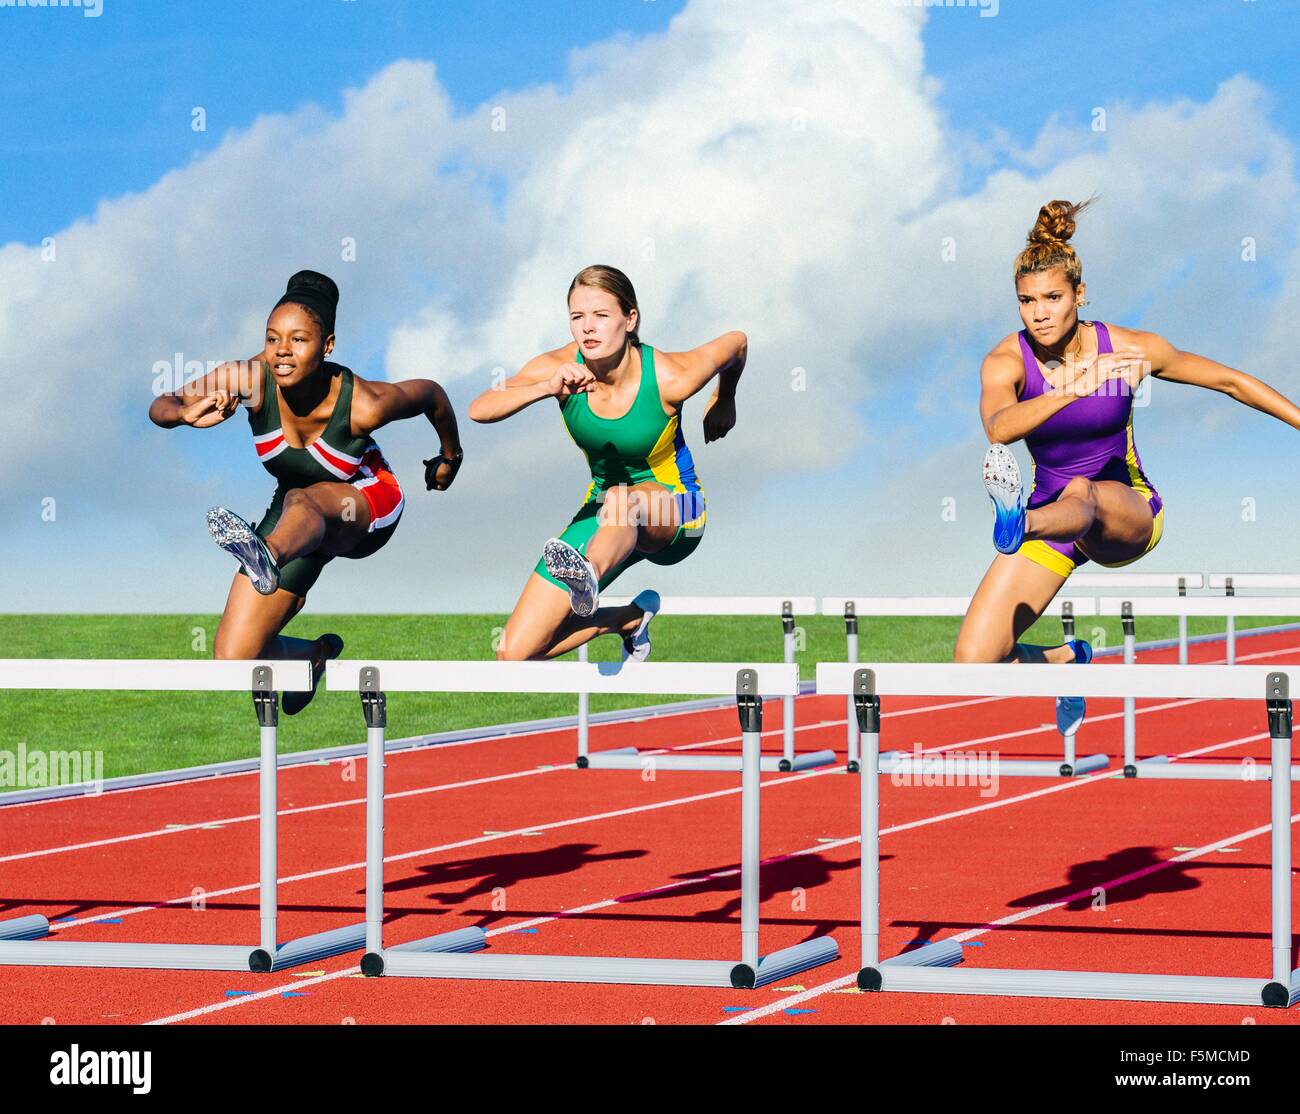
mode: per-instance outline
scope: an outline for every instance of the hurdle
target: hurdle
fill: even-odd
[[[304,661],[0,659],[0,690],[94,690],[174,692],[237,691],[251,693],[260,729],[259,869],[259,944],[243,945],[51,941],[48,918],[38,914],[0,922],[0,965],[59,966],[272,972],[361,948],[366,937],[362,923],[279,943],[277,933],[278,898],[277,887],[278,844],[277,785],[278,692],[305,692],[311,688],[310,664]]]
[[[1205,577],[1199,573],[1124,573],[1109,572],[1105,573],[1074,573],[1069,582],[1072,588],[1085,588],[1104,593],[1114,591],[1125,592],[1134,589],[1174,589],[1179,597],[1185,597],[1189,589],[1201,589],[1205,587]],[[1178,616],[1178,634],[1179,664],[1188,664],[1188,649],[1187,614],[1181,611]],[[1073,623],[1065,625],[1066,641],[1074,637]]]
[[[1300,680],[1300,669],[1280,670],[1251,666],[1128,665],[1078,671],[1086,675],[1070,682],[1071,689],[1085,697],[1190,697],[1262,701],[1271,737],[1271,976],[1255,978],[1076,971],[955,968],[963,961],[960,940],[941,940],[881,961],[879,957],[879,797],[876,778],[861,777],[862,859],[860,893],[863,949],[857,983],[861,990],[1252,1005],[1287,1008],[1300,1000],[1300,971],[1291,967],[1292,880],[1291,815],[1292,684]],[[869,764],[879,754],[880,695],[973,696],[1019,697],[1054,694],[1061,688],[1060,665],[885,664],[863,667],[825,662],[817,668],[818,692],[853,696],[860,724],[864,761]]]
[[[1209,586],[1211,590],[1222,590],[1227,597],[1234,597],[1237,589],[1289,590],[1300,589],[1300,575],[1292,574],[1211,574],[1209,578]],[[1235,618],[1234,614],[1228,614],[1226,630],[1226,658],[1228,664],[1235,664],[1235,645],[1236,639]]]
[[[659,615],[694,616],[755,616],[778,617],[782,620],[784,664],[795,663],[795,617],[816,614],[816,599],[808,597],[662,597]],[[636,770],[644,768],[648,756],[634,747],[618,748],[591,753],[589,749],[589,693],[578,693],[578,754],[576,762],[578,768]],[[783,698],[783,747],[781,756],[760,756],[760,768],[766,772],[790,772],[833,764],[836,756],[832,750],[813,751],[800,755],[795,751],[795,700],[793,695]],[[732,755],[669,755],[654,755],[656,769],[675,770],[740,772],[743,757]],[[633,597],[610,597],[601,601],[603,606],[617,607],[631,604]],[[588,661],[586,644],[578,649],[578,661]]]
[[[842,614],[845,622],[848,664],[855,664],[859,659],[858,620],[865,616],[959,617],[967,613],[972,597],[827,597],[822,600],[822,614]],[[1004,772],[1027,776],[1072,777],[1104,768],[1110,763],[1106,755],[1091,755],[1079,760],[1077,756],[1077,729],[1062,737],[1063,751],[1062,761],[1038,760],[1009,761],[1002,764]],[[1096,600],[1089,597],[1057,597],[1043,613],[1060,616],[1066,630],[1072,632],[1075,617],[1092,616],[1098,613]],[[859,730],[852,698],[848,700],[847,731],[848,772],[859,772]],[[880,773],[904,772],[913,768],[914,757],[906,752],[887,752],[879,757]]]
[[[1193,615],[1198,616],[1266,616],[1300,614],[1300,597],[1223,597],[1104,599],[1100,601],[1102,615],[1121,617],[1124,642],[1124,660],[1126,665],[1134,664],[1136,648],[1136,617],[1141,616]],[[1168,756],[1158,755],[1139,761],[1136,756],[1136,713],[1134,697],[1126,696],[1123,705],[1124,776],[1169,779],[1179,778],[1239,780],[1244,776],[1241,769],[1213,763],[1170,762]],[[1228,665],[1235,665],[1235,654],[1229,653]]]
[[[785,696],[798,692],[798,669],[790,664],[749,665],[690,663],[403,661],[333,661],[327,665],[327,687],[359,694],[367,730],[366,950],[360,967],[364,975],[505,980],[675,985],[755,988],[833,960],[839,953],[833,937],[818,937],[764,956],[759,952],[760,763],[762,695]],[[387,694],[391,692],[483,692],[689,694],[728,695],[736,700],[743,737],[741,867],[741,939],[738,960],[725,960],[476,953],[487,946],[482,927],[465,928],[385,948],[382,940],[384,824],[383,814],[384,748]]]

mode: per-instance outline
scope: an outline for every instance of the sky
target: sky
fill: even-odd
[[[219,611],[232,563],[207,537],[203,512],[216,503],[258,518],[274,486],[255,458],[243,414],[211,430],[159,430],[146,419],[160,370],[250,355],[288,275],[307,266],[333,274],[342,289],[336,358],[368,378],[437,378],[460,411],[467,463],[451,492],[424,493],[419,462],[435,449],[431,429],[412,420],[377,435],[407,489],[408,507],[393,542],[365,562],[334,561],[310,597],[314,612],[508,610],[547,538],[563,529],[585,490],[584,466],[552,407],[534,407],[497,426],[473,426],[463,411],[494,375],[568,339],[562,298],[573,273],[592,261],[620,265],[636,283],[648,343],[681,351],[738,328],[751,339],[734,432],[705,447],[701,398],[687,403],[684,425],[709,499],[709,531],[693,558],[669,570],[640,565],[617,583],[620,594],[968,595],[991,560],[989,507],[979,477],[978,364],[1018,324],[1009,268],[1042,202],[1099,195],[1075,236],[1096,318],[1156,332],[1300,397],[1292,322],[1300,305],[1300,107],[1293,61],[1300,34],[1297,0],[1187,0],[1183,4],[1001,0],[940,6],[880,0],[612,0],[557,3],[334,0],[211,5],[124,0],[38,8],[0,0],[0,378],[9,390],[0,415],[0,555],[15,572],[0,588],[0,612]],[[1143,462],[1167,504],[1165,540],[1140,566],[1149,571],[1295,571],[1300,533],[1299,432],[1213,393],[1159,382],[1135,422]]]

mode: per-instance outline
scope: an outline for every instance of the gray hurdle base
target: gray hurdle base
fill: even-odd
[[[863,616],[887,616],[950,617],[965,616],[972,597],[828,597],[821,600],[823,615],[842,613],[845,624],[848,664],[856,664],[859,659],[859,619]],[[1037,759],[999,760],[996,773],[1006,776],[1045,777],[1075,777],[1109,767],[1109,759],[1104,753],[1077,758],[1077,730],[1062,736],[1062,757],[1060,761]],[[934,772],[937,763],[943,763],[944,772],[956,774],[977,772],[969,756],[958,755],[917,758],[907,752],[894,751],[879,755],[876,764],[881,774]],[[1097,602],[1090,598],[1056,598],[1044,612],[1060,614],[1067,638],[1073,637],[1075,616],[1098,615]],[[853,698],[849,695],[847,714],[847,771],[856,774],[861,769],[860,734]]]
[[[647,753],[634,747],[608,749],[591,753],[589,747],[589,693],[578,693],[578,768],[614,770],[669,770],[741,772],[744,756],[699,754]],[[812,598],[748,597],[664,597],[659,615],[780,615],[783,627],[783,660],[787,665],[795,662],[795,615],[816,612],[816,600]],[[797,755],[795,748],[795,697],[783,697],[783,745],[781,757],[760,755],[760,769],[764,772],[789,772],[817,768],[835,763],[833,750],[819,750]],[[602,602],[606,607],[626,606],[633,597],[612,597]],[[577,651],[578,661],[588,662],[588,645],[584,644]]]
[[[1271,979],[1101,972],[988,969],[941,970],[962,963],[961,941],[948,938],[880,962],[879,955],[879,798],[876,778],[861,778],[862,848],[861,912],[862,924],[862,961],[856,984],[861,990],[1222,1004],[1287,1008],[1300,1002],[1300,969],[1291,969],[1292,880],[1291,875],[1291,779],[1284,775],[1291,765],[1292,719],[1288,672],[1248,670],[1250,676],[1228,681],[1221,674],[1247,672],[1247,668],[1134,666],[1130,675],[1150,683],[1134,687],[1142,696],[1179,695],[1200,690],[1211,696],[1243,699],[1245,685],[1257,684],[1264,697],[1272,742],[1271,831]],[[911,693],[907,678],[920,678],[919,687],[929,686],[934,667],[902,665],[855,669],[846,684],[843,665],[818,667],[818,691],[853,693],[866,763],[870,763],[879,746],[880,703],[878,676],[895,692]],[[952,693],[1007,692],[1014,678],[1002,678],[991,688],[986,666],[958,666],[973,682],[954,688]],[[1086,686],[1084,695],[1115,696],[1115,678]],[[1035,672],[1033,694],[1045,689],[1042,672],[1056,666],[1019,666],[1014,673]],[[1208,680],[1202,689],[1198,684],[1199,676]]]
[[[252,693],[260,728],[260,932],[258,945],[175,944],[49,940],[50,926],[46,917],[36,914],[0,922],[0,965],[275,972],[363,947],[366,927],[360,924],[331,930],[280,944],[277,939],[277,783],[278,679],[281,691],[307,691],[310,687],[310,665],[305,662],[175,661],[64,661],[35,659],[28,661],[0,661],[0,689],[123,689],[140,691],[245,690]]]
[[[760,838],[759,763],[763,678],[779,677],[786,692],[798,691],[797,668],[790,666],[735,667],[718,665],[583,663],[390,662],[370,663],[334,661],[326,669],[330,689],[359,691],[367,729],[368,749],[367,782],[366,947],[360,968],[365,975],[529,981],[706,986],[743,989],[760,987],[838,958],[838,946],[833,937],[818,937],[764,956],[759,954],[759,884]],[[385,677],[398,676],[395,688],[407,691],[446,691],[447,678],[459,674],[457,691],[621,691],[616,685],[598,685],[600,678],[626,673],[647,679],[643,686],[622,691],[687,692],[709,684],[699,676],[700,669],[732,671],[743,736],[742,800],[741,941],[739,961],[548,955],[474,954],[487,946],[486,932],[476,926],[387,947],[382,943],[384,827],[383,823],[384,737],[386,725]],[[523,689],[509,684],[510,677],[527,679]],[[496,666],[497,682],[481,667]]]

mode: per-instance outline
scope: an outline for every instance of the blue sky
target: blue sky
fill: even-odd
[[[1289,357],[1300,275],[1296,211],[1300,108],[1293,58],[1300,35],[1300,3],[1275,0],[1190,0],[1177,4],[1001,0],[992,19],[973,6],[908,12],[890,0],[620,0],[530,3],[352,0],[231,4],[103,0],[103,10],[0,8],[0,362],[20,374],[44,364],[21,407],[0,415],[0,438],[25,471],[8,504],[14,522],[0,553],[45,569],[43,591],[0,593],[0,610],[219,610],[228,570],[202,531],[202,509],[219,500],[255,516],[271,491],[249,448],[242,418],[212,431],[160,432],[143,420],[151,365],[177,351],[201,360],[243,355],[289,271],[305,265],[336,272],[344,289],[339,357],[370,376],[436,374],[462,408],[490,374],[565,338],[558,300],[575,267],[600,257],[634,271],[652,342],[686,348],[734,326],[750,331],[753,357],[736,434],[705,449],[691,404],[687,428],[710,495],[710,544],[656,585],[675,592],[969,593],[989,557],[978,472],[977,362],[997,338],[1018,326],[1004,273],[1041,200],[1103,194],[1079,235],[1099,317],[1156,331],[1300,395]],[[359,596],[362,569],[336,561],[312,601],[317,610],[508,607],[543,539],[566,522],[582,486],[580,463],[548,413],[532,412],[501,427],[464,429],[471,462],[451,499],[415,494],[377,590]],[[1292,568],[1300,498],[1275,478],[1296,433],[1218,397],[1163,386],[1139,424],[1143,458],[1170,506],[1167,540],[1144,568]],[[411,490],[429,438],[409,424],[380,438]],[[452,537],[462,564],[431,582],[423,556]],[[152,555],[194,578],[142,582],[137,565]],[[334,244],[361,231],[361,260],[340,269]],[[812,389],[790,402],[779,383],[805,365]],[[760,540],[800,534],[799,561]],[[58,239],[58,267],[39,263],[44,238]],[[115,483],[99,463],[128,444]],[[495,139],[487,121],[503,105],[512,124]],[[952,236],[958,261],[939,265],[937,244]],[[936,512],[949,496],[963,508],[955,524]],[[57,498],[57,528],[32,513]],[[1242,265],[1244,238],[1258,243],[1258,260]],[[1104,135],[1090,126],[1098,106],[1108,114]],[[195,106],[206,112],[207,131],[190,127]],[[89,574],[77,554],[101,553]]]

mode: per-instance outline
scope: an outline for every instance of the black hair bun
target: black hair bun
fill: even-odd
[[[339,289],[334,281],[322,273],[310,270],[301,270],[291,277],[286,288],[286,296],[298,294],[310,296],[313,301],[326,303],[336,308],[340,297]]]

